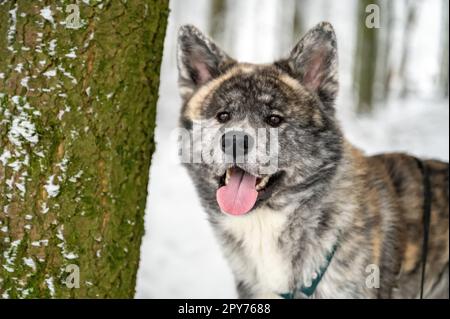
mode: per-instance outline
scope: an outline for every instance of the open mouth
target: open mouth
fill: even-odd
[[[220,208],[226,213],[233,215],[242,215],[248,213],[255,205],[259,196],[263,194],[273,183],[275,179],[279,176],[278,174],[263,176],[265,177],[257,177],[237,167],[233,167],[226,170],[226,173],[219,179],[220,186],[216,193],[216,198]]]

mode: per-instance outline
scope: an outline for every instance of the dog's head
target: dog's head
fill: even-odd
[[[338,89],[336,36],[330,23],[321,23],[309,31],[298,43],[287,58],[271,64],[258,65],[238,62],[229,56],[195,27],[187,25],[180,28],[178,44],[179,87],[183,102],[180,124],[189,133],[185,161],[191,169],[191,174],[196,182],[201,197],[210,209],[236,215],[244,214],[259,206],[269,203],[276,205],[287,204],[288,197],[280,194],[303,190],[318,181],[328,178],[333,172],[341,156],[342,136],[335,120],[334,103]]]

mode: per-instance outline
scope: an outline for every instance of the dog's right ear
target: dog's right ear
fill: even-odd
[[[180,28],[178,36],[178,47],[177,58],[179,77],[179,85],[180,93],[184,101],[188,100],[197,88],[223,73],[226,67],[235,62],[214,43],[200,32],[197,28],[191,25],[185,25]]]
[[[286,70],[303,85],[311,91],[316,93],[324,104],[325,108],[330,114],[334,114],[334,102],[337,96],[338,88],[338,60],[336,38],[335,32],[331,24],[327,22],[322,22],[317,25],[306,33],[293,49],[288,59],[277,63]]]

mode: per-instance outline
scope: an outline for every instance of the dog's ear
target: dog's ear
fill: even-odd
[[[296,78],[300,83],[317,94],[325,106],[332,106],[337,95],[338,89],[338,62],[336,36],[333,28],[331,24],[326,22],[322,22],[307,32],[294,48],[289,57],[284,63],[286,63],[292,76]]]
[[[179,77],[179,87],[181,96],[185,100],[189,99],[197,88],[218,76],[225,70],[225,68],[234,62],[231,58],[214,43],[204,35],[195,27],[191,25],[184,25],[179,29],[178,40],[178,47],[177,58]]]

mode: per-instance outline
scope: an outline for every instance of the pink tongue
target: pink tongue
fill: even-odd
[[[242,215],[250,211],[253,207],[257,199],[258,193],[255,187],[256,181],[256,177],[238,168],[232,169],[230,178],[228,184],[219,188],[216,193],[216,199],[222,211],[232,215]]]

